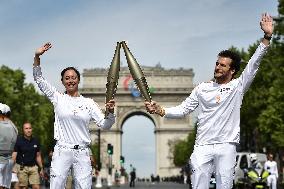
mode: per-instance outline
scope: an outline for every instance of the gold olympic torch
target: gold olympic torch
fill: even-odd
[[[125,41],[122,41],[121,43],[124,50],[128,65],[130,72],[140,92],[147,101],[151,102],[151,97],[147,83],[146,79],[139,65],[134,57],[131,53],[126,44]]]
[[[106,103],[110,101],[109,100],[113,99],[116,92],[119,77],[120,65],[120,48],[121,46],[119,42],[117,42],[117,44],[114,56],[111,63],[108,73],[106,88]],[[106,110],[105,115],[106,116],[110,113]]]

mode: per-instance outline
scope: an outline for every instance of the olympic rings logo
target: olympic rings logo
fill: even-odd
[[[132,77],[131,75],[130,75],[126,77],[123,82],[123,86],[125,90],[129,90],[131,92],[132,96],[136,98],[141,96],[141,94],[135,83],[135,82]],[[149,92],[152,93],[156,90],[155,89],[154,87],[149,87]]]

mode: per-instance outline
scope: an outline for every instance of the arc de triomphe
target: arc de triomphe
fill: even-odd
[[[105,131],[101,131],[101,155],[102,169],[101,173],[103,177],[107,174],[106,167],[108,161],[106,149],[109,142],[114,146],[114,150],[112,158],[114,169],[120,169],[120,160],[122,145],[123,124],[129,117],[136,115],[143,115],[147,117],[153,122],[154,126],[156,154],[156,173],[161,177],[170,176],[179,174],[180,168],[174,166],[173,161],[173,147],[176,141],[185,139],[189,133],[193,130],[193,124],[191,115],[181,119],[170,119],[162,118],[157,115],[152,115],[146,112],[144,105],[144,98],[140,97],[137,97],[137,90],[131,77],[128,67],[121,67],[120,72],[116,95],[115,94],[116,106],[115,113],[117,117],[115,124],[112,126],[111,130]],[[152,99],[159,102],[163,107],[168,107],[176,105],[186,98],[191,92],[193,88],[193,78],[194,74],[192,69],[164,69],[159,63],[154,67],[141,67],[146,78],[151,92]],[[108,69],[100,68],[96,68],[92,69],[84,69],[83,74],[83,86],[80,90],[81,94],[87,97],[93,98],[99,105],[100,107],[104,107],[107,78]],[[93,142],[97,141],[97,129],[96,125],[91,125],[91,134]]]

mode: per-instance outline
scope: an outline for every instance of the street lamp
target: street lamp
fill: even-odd
[[[100,127],[98,130],[98,171],[102,170],[101,169],[100,152],[101,142],[100,138],[101,132]]]
[[[100,153],[101,140],[100,139],[101,131],[99,127],[98,129],[98,134],[97,132],[98,138],[98,159],[97,157],[98,161],[98,171],[96,176],[97,176],[96,180],[96,184],[95,187],[97,188],[101,188],[102,186],[101,178],[100,173],[101,168]]]

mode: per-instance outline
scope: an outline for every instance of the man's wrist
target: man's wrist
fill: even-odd
[[[164,117],[165,113],[165,111],[163,107],[160,107],[158,111],[156,112],[154,112],[162,117]]]

